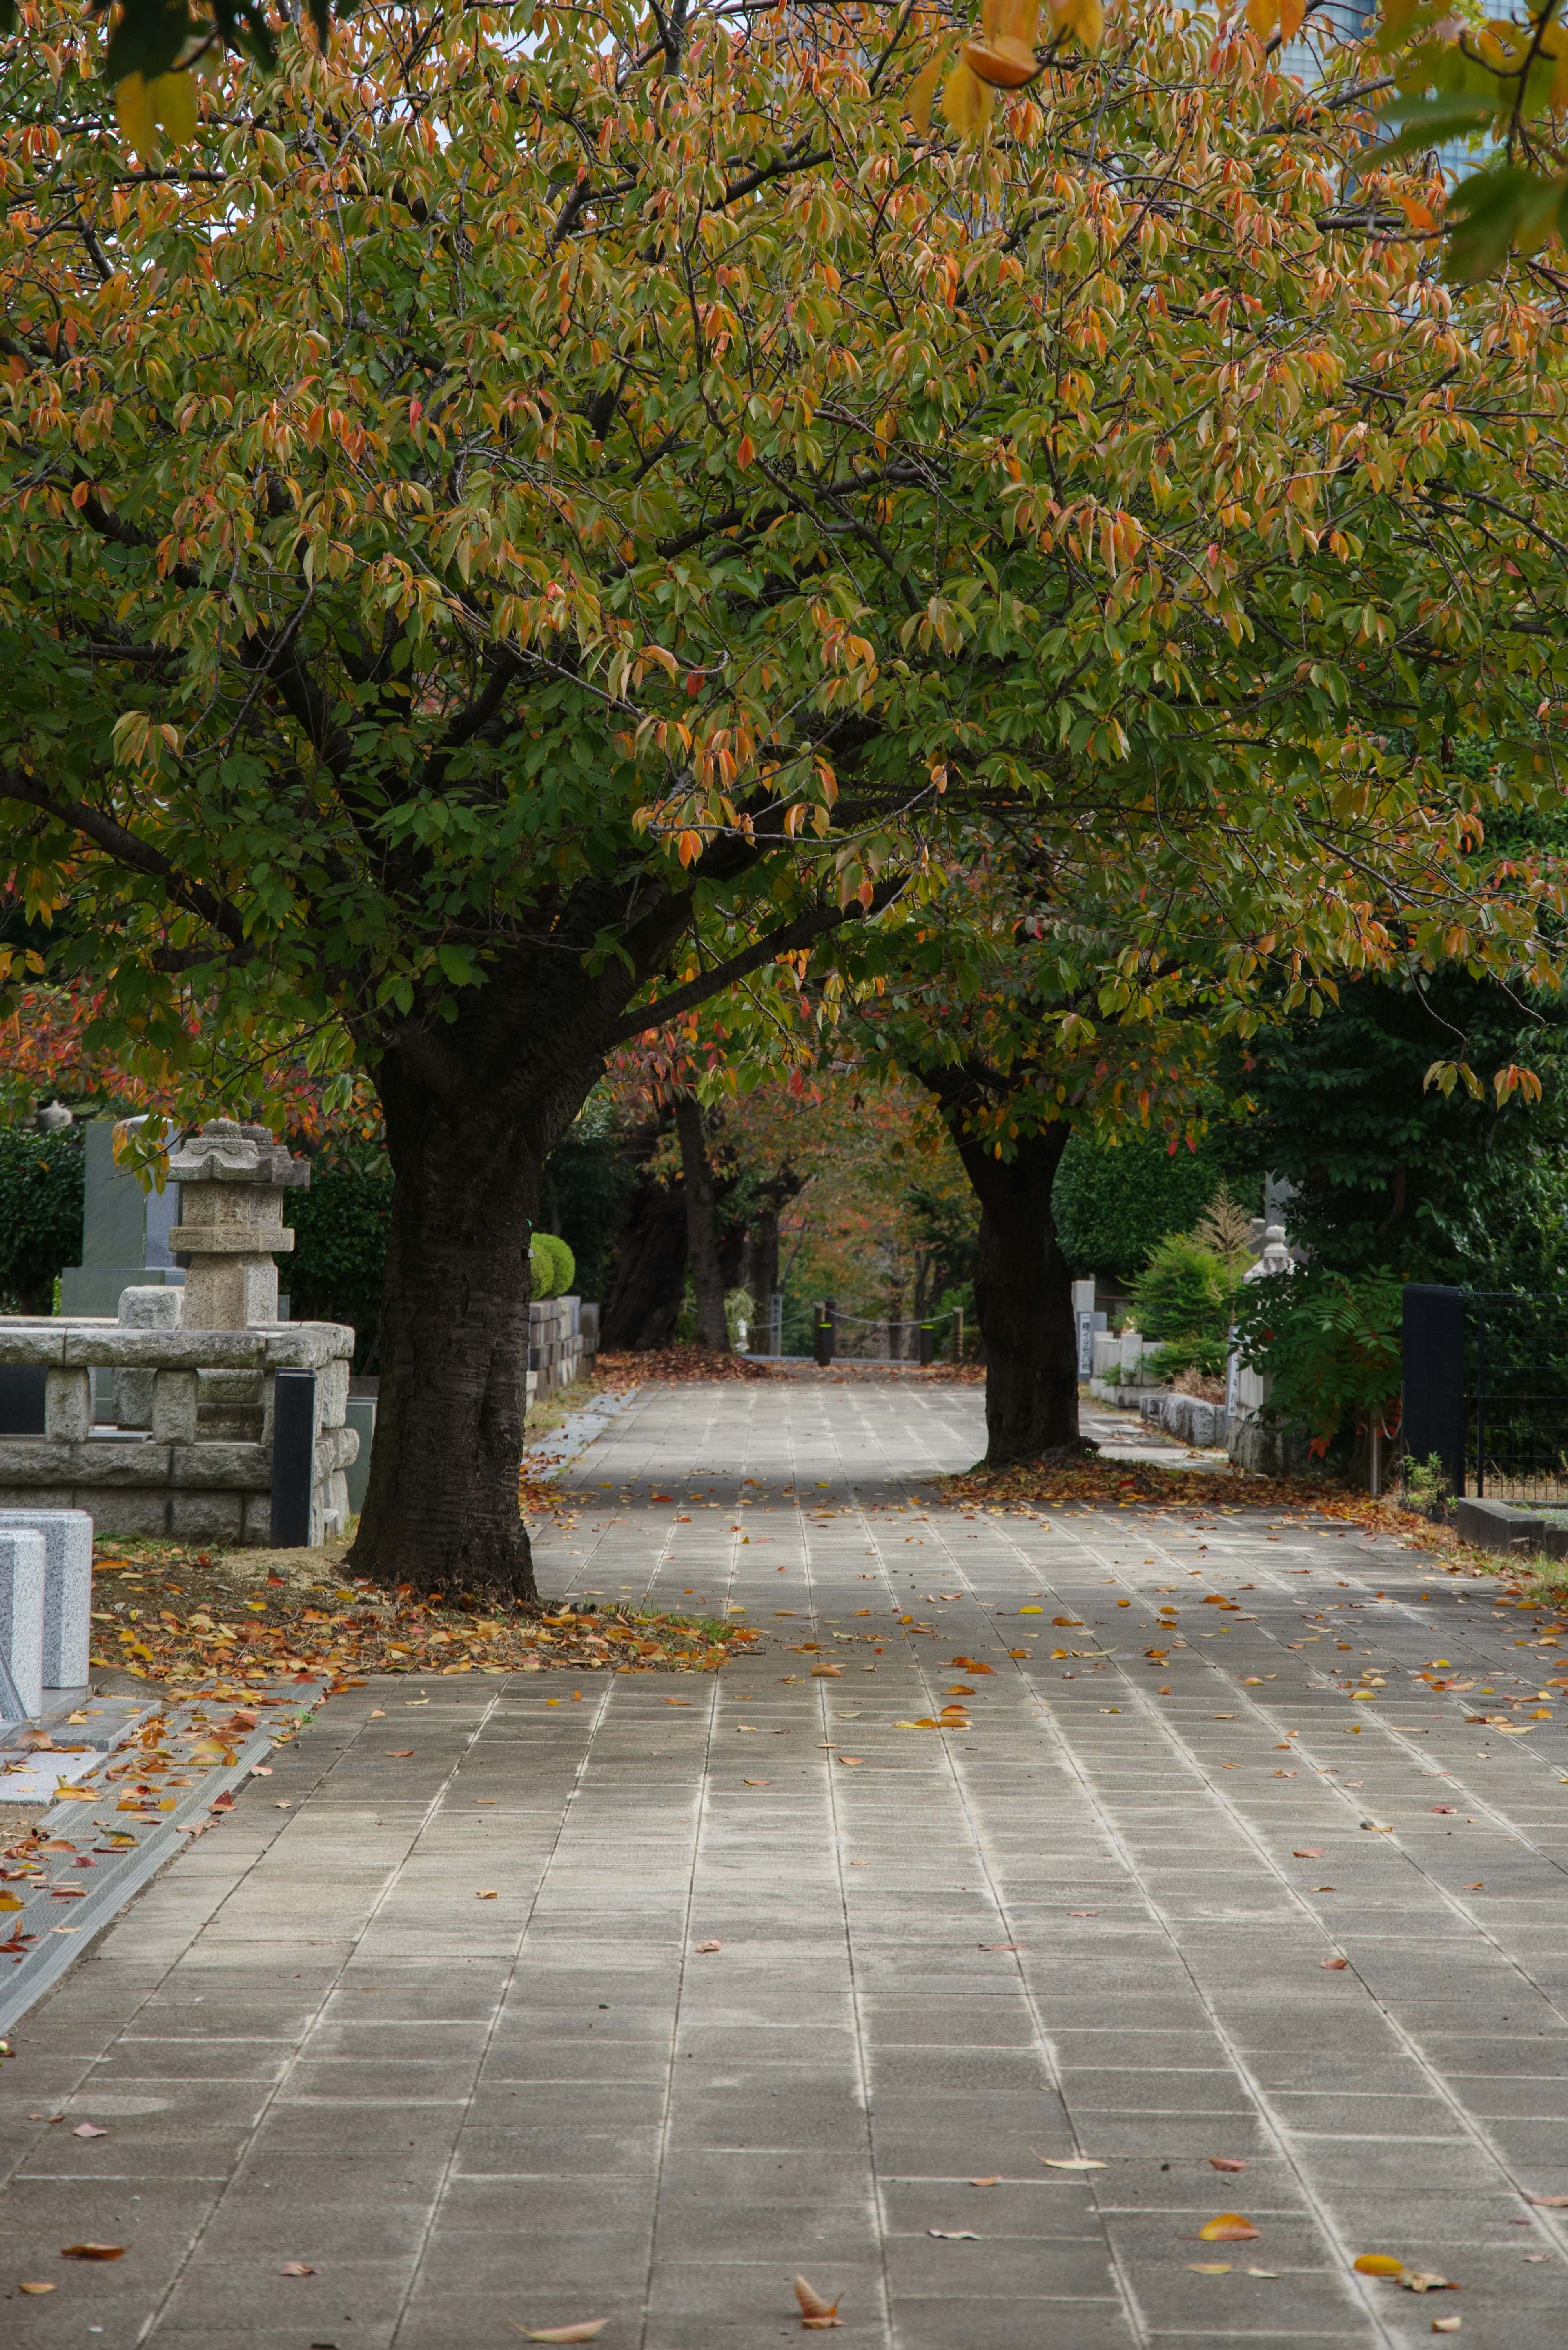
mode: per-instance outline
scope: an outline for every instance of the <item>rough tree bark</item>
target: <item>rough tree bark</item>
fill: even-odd
[[[687,1222],[688,1252],[695,1300],[697,1344],[721,1351],[731,1352],[725,1312],[724,1289],[716,1230],[714,1178],[704,1139],[701,1107],[694,1094],[682,1092],[675,1102],[675,1119],[681,1154]]]
[[[951,1066],[919,1072],[940,1110],[981,1208],[975,1285],[976,1306],[986,1357],[987,1467],[1000,1468],[1079,1450],[1077,1356],[1072,1309],[1071,1266],[1057,1241],[1052,1208],[1053,1181],[1072,1129],[1064,1121],[1018,1134],[1005,1160],[966,1130],[972,1113],[994,1107],[1000,1081],[988,1070]]]
[[[1072,1311],[1071,1267],[1056,1238],[1050,1200],[1054,1179],[1071,1129],[1064,1123],[1017,1139],[1014,1158],[1002,1161],[971,1142],[959,1141],[960,1154],[981,1206],[975,1305],[986,1349],[987,1465],[996,1469],[1077,1448],[1079,1442],[1077,1357]]]

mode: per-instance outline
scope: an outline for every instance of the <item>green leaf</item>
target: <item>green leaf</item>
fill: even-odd
[[[1386,143],[1371,151],[1361,167],[1366,172],[1439,147],[1453,139],[1479,134],[1490,127],[1498,111],[1495,99],[1447,91],[1435,96],[1396,99],[1376,117],[1380,124],[1403,123],[1406,127]]]
[[[103,78],[115,85],[137,72],[150,81],[172,68],[189,38],[203,30],[181,0],[126,0],[104,53]]]
[[[1457,284],[1474,284],[1500,268],[1512,249],[1532,250],[1545,240],[1563,217],[1564,184],[1517,165],[1503,164],[1475,173],[1459,184],[1449,201],[1448,214],[1452,224],[1445,260],[1445,274]]]

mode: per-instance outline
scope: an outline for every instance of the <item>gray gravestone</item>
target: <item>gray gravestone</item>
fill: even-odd
[[[36,1717],[41,1710],[46,1571],[46,1544],[42,1534],[19,1529],[0,1532],[0,1659],[5,1663],[26,1717]]]
[[[0,1535],[22,1531],[38,1534],[45,1544],[40,1673],[44,1689],[79,1689],[88,1682],[93,1523],[87,1511],[10,1508],[0,1509]]]
[[[179,1185],[166,1182],[163,1191],[145,1193],[136,1177],[117,1165],[112,1153],[117,1120],[96,1119],[86,1123],[82,1263],[62,1273],[61,1310],[65,1315],[115,1318],[121,1292],[129,1286],[183,1286],[185,1272],[176,1265],[168,1236],[180,1212]]]

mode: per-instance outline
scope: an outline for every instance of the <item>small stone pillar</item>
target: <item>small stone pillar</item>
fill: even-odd
[[[186,1330],[241,1329],[278,1320],[278,1279],[275,1255],[294,1249],[294,1233],[282,1222],[283,1193],[309,1184],[309,1161],[293,1158],[264,1128],[221,1118],[209,1121],[169,1155],[169,1179],[181,1184],[182,1222],[169,1232],[170,1247],[188,1256],[182,1320]]]

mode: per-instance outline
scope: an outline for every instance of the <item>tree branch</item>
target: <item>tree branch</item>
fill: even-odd
[[[203,887],[182,875],[171,860],[114,819],[79,801],[61,802],[29,776],[9,768],[0,768],[0,799],[10,799],[35,807],[63,827],[89,840],[121,865],[164,882],[177,901],[217,930],[237,949],[248,946],[237,910]]]
[[[785,953],[804,948],[847,922],[883,910],[904,887],[902,880],[877,889],[870,908],[865,910],[857,903],[844,908],[822,909],[803,916],[653,1003],[629,1014],[602,1036],[599,1048],[607,1051],[649,1031],[699,1005],[722,990]]]

